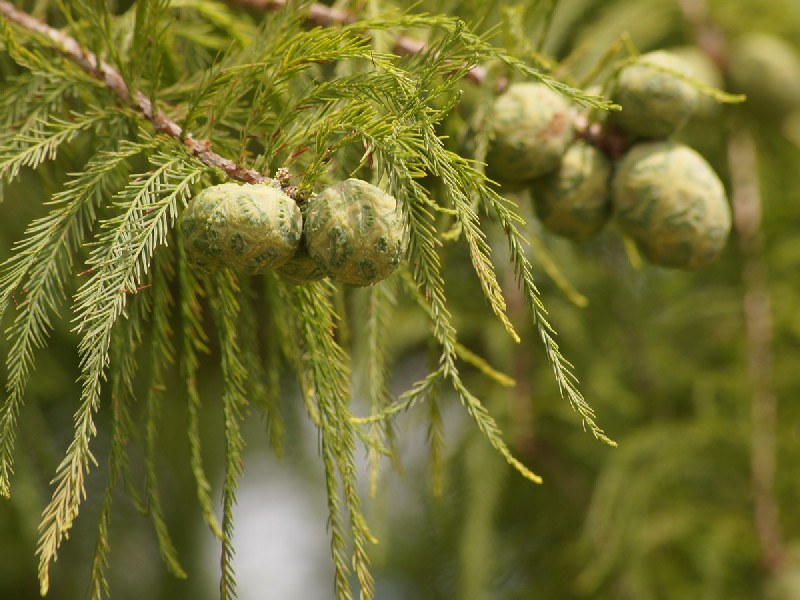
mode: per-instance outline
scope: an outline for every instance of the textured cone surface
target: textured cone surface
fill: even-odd
[[[210,272],[219,267],[227,267],[249,274],[255,274],[282,264],[293,256],[298,246],[302,232],[302,216],[295,202],[280,190],[266,185],[259,185],[226,183],[205,189],[192,200],[183,214],[180,222],[188,261],[201,271]]]
[[[702,268],[714,261],[724,247],[731,225],[731,216],[723,185],[711,167],[697,152],[686,146],[671,142],[652,142],[635,145],[618,165],[613,182],[613,207],[620,226],[636,243],[646,258],[655,265],[690,269]]]
[[[800,56],[794,48],[779,38],[766,34],[751,34],[738,40],[731,50],[729,69],[732,89],[747,95],[746,106],[765,116],[780,118],[795,109],[800,109]]]
[[[711,87],[722,90],[726,87],[723,75],[715,63],[707,54],[692,46],[683,46],[674,48],[669,51],[684,62],[688,75],[694,79]],[[713,118],[720,113],[721,106],[719,102],[706,95],[699,93],[697,102],[693,116],[703,118]]]
[[[611,169],[610,162],[600,150],[581,140],[571,145],[562,159],[561,165],[557,171],[535,181],[533,185],[534,203],[537,216],[545,227],[557,234],[579,241],[588,239],[600,231],[611,216],[611,205],[608,188]]]
[[[574,136],[571,111],[565,99],[542,84],[536,83],[512,84],[507,91],[496,100],[494,111],[494,136],[487,155],[487,171],[490,177],[511,182],[530,180],[553,171],[558,167],[560,160]]]
[[[699,99],[699,92],[687,82],[672,74],[653,67],[662,67],[692,77],[692,71],[681,59],[665,51],[657,51],[640,56],[638,62],[621,70],[616,88],[612,98],[623,110],[612,114],[612,120],[624,130],[634,135],[651,138],[661,138],[669,136],[683,126],[694,112]]]
[[[325,272],[316,261],[313,260],[309,254],[305,244],[301,243],[295,255],[288,261],[279,267],[276,271],[282,278],[291,283],[299,285],[319,280],[326,276]]]
[[[340,282],[361,286],[371,285],[385,278],[396,269],[406,250],[406,246],[403,223],[394,198],[373,185],[357,179],[349,179],[324,189],[307,207],[304,230],[309,254],[325,273]]]

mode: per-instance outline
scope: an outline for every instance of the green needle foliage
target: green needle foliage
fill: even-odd
[[[241,455],[244,444],[241,429],[244,408],[247,404],[246,389],[247,371],[239,355],[240,351],[237,332],[237,323],[240,311],[237,294],[240,290],[232,273],[226,270],[216,274],[214,289],[210,291],[211,305],[215,319],[220,343],[221,365],[224,383],[223,398],[223,410],[225,441],[225,472],[223,493],[222,545],[220,597],[226,600],[236,597],[235,576],[232,563],[234,552],[232,544],[233,524],[233,509],[236,502],[236,490],[237,482],[242,470],[242,460]]]
[[[578,103],[601,110],[611,106],[498,49],[455,18],[391,12],[335,27],[307,28],[305,6],[256,19],[246,12],[212,0],[150,0],[135,2],[40,2],[42,11],[122,76],[123,92],[98,71],[86,72],[59,51],[60,42],[4,21],[3,90],[0,100],[0,177],[11,186],[2,211],[14,207],[18,178],[48,172],[61,188],[45,203],[48,213],[33,220],[0,269],[0,317],[9,321],[6,394],[0,405],[0,494],[12,494],[16,432],[27,384],[57,320],[71,320],[77,339],[81,392],[74,413],[71,439],[52,480],[52,496],[43,511],[37,550],[41,593],[50,588],[50,571],[88,493],[91,468],[105,461],[106,478],[91,574],[92,599],[110,595],[107,574],[114,499],[119,487],[151,518],[163,561],[176,577],[186,577],[170,532],[159,488],[159,462],[164,404],[184,397],[189,465],[203,519],[222,543],[220,597],[236,598],[233,538],[237,483],[243,471],[244,423],[253,409],[263,413],[275,453],[292,452],[280,411],[282,373],[292,371],[318,434],[324,468],[337,599],[353,598],[352,574],[364,599],[375,597],[368,550],[374,539],[366,523],[357,484],[356,445],[362,442],[368,455],[371,493],[377,492],[380,462],[386,457],[399,466],[392,418],[416,404],[427,402],[435,490],[440,492],[445,440],[442,421],[445,388],[454,392],[490,446],[530,482],[542,480],[513,454],[495,419],[459,369],[462,362],[503,387],[514,383],[460,341],[446,293],[443,253],[462,240],[485,304],[513,343],[521,340],[508,312],[500,275],[511,269],[560,390],[595,437],[612,446],[579,390],[569,362],[562,356],[536,286],[518,208],[491,188],[480,167],[488,137],[476,162],[455,154],[441,128],[458,103],[460,83],[471,67],[483,63],[541,81]],[[269,273],[247,281],[226,270],[204,277],[189,267],[175,226],[180,213],[200,189],[226,180],[230,174],[211,164],[199,147],[261,173],[287,167],[302,197],[350,175],[373,181],[396,197],[408,228],[409,251],[400,273],[364,292],[343,291],[328,281],[291,287]],[[428,319],[429,339],[435,355],[428,373],[397,399],[391,396],[390,324],[398,306],[409,305]],[[200,415],[206,400],[197,381],[207,354],[216,359],[223,383],[219,424],[225,440],[221,522],[215,514],[213,491],[204,462]],[[375,49],[381,33],[423,30],[429,37],[427,49],[407,58]],[[355,419],[349,404],[356,389],[352,355],[364,367],[363,388],[370,414]],[[496,223],[504,233],[510,264],[500,269],[486,230]],[[166,134],[165,118],[177,123],[199,146]],[[347,305],[365,305],[366,322],[348,325]],[[539,13],[542,40],[552,25],[553,2]],[[129,445],[142,439],[142,483]],[[110,440],[106,454],[95,454],[95,436]],[[145,94],[155,109],[142,111],[141,94]]]

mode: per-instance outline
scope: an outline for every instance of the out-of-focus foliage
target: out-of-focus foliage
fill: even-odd
[[[575,244],[557,238],[531,221],[528,227],[558,263],[559,270],[590,303],[578,309],[554,283],[542,284],[553,321],[561,325],[559,340],[577,360],[579,378],[620,445],[616,450],[592,447],[566,429],[568,415],[548,401],[555,391],[546,378],[536,349],[500,347],[487,324],[467,318],[464,323],[491,353],[495,365],[516,377],[517,388],[491,387],[492,405],[507,408],[506,426],[520,430],[516,445],[543,466],[544,488],[531,490],[511,477],[476,479],[472,474],[474,438],[452,451],[450,491],[426,513],[432,535],[414,545],[401,538],[418,516],[401,518],[392,541],[406,550],[406,558],[386,562],[391,573],[416,565],[418,586],[409,596],[423,598],[741,598],[765,597],[778,576],[765,566],[755,522],[751,466],[751,405],[754,393],[748,373],[748,340],[744,315],[743,259],[734,235],[719,262],[699,274],[632,266],[614,228],[589,243]],[[772,372],[778,415],[774,441],[777,451],[776,493],[783,536],[788,545],[800,535],[796,509],[800,408],[794,400],[800,390],[800,375],[793,365],[800,342],[800,325],[795,308],[800,300],[796,274],[800,261],[797,226],[800,215],[800,156],[794,120],[781,123],[758,118],[746,104],[722,107],[713,117],[692,122],[679,136],[711,161],[731,192],[730,172],[743,166],[729,162],[727,142],[738,132],[749,131],[756,140],[768,286],[759,293],[769,294],[773,319]],[[695,44],[692,29],[677,1],[560,1],[544,49],[550,59],[578,74],[588,72],[616,41],[628,37],[639,52]],[[709,2],[709,20],[718,26],[728,43],[753,30],[778,35],[800,53],[800,6],[794,2],[724,2]],[[534,1],[529,11],[511,3],[484,24],[499,24],[511,51],[532,57],[526,45],[538,31]],[[458,586],[456,572],[479,585],[466,591]],[[440,524],[442,504],[453,510],[445,527]],[[785,584],[782,598],[796,598],[800,591]],[[480,555],[465,565],[464,552]],[[468,299],[473,293],[465,290],[453,296]],[[440,576],[449,566],[452,579]],[[527,206],[524,192],[515,198]],[[443,552],[445,542],[456,547]]]

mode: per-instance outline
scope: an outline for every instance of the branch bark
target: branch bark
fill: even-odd
[[[356,17],[348,12],[315,3],[310,6],[306,21],[314,25],[325,27],[346,25],[356,22]],[[393,51],[400,55],[406,56],[425,51],[428,47],[425,43],[412,37],[403,35],[398,37],[394,42]],[[254,10],[270,11],[279,10],[287,6],[289,0],[227,0],[229,3]],[[488,78],[488,71],[483,65],[476,65],[469,70],[465,76],[466,79],[477,85],[484,85]],[[508,85],[508,79],[499,76],[495,83],[498,93],[504,92]]]
[[[355,22],[355,17],[350,13],[345,11],[320,4],[315,3],[310,6],[306,20],[315,25],[326,27],[349,24]],[[289,0],[227,0],[229,3],[253,10],[270,11],[280,10],[289,4]]]

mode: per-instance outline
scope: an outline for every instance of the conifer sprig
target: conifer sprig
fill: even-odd
[[[385,138],[369,138],[368,146],[376,158],[376,167],[400,202],[408,221],[410,231],[409,260],[432,322],[433,336],[441,347],[440,370],[433,371],[449,380],[461,401],[494,448],[525,477],[537,483],[542,480],[514,458],[503,440],[498,426],[477,397],[470,393],[462,381],[456,363],[456,331],[447,308],[439,257],[436,248],[438,244],[431,200],[417,179],[428,172],[444,179],[447,198],[455,206],[464,226],[472,227],[470,213],[465,211],[464,198],[470,198],[475,189],[486,189],[479,174],[462,159],[452,163],[455,156],[447,152],[435,132],[434,124],[444,115],[428,107],[427,103],[447,89],[447,80],[439,87],[434,82],[433,74],[441,64],[435,57],[442,55],[450,40],[444,39],[441,48],[432,48],[427,60],[422,60],[429,70],[422,67],[423,74],[404,91],[406,95],[397,98],[399,118],[390,135]],[[473,258],[473,264],[481,265],[476,270],[485,290],[490,289],[494,272],[488,259]],[[496,314],[505,314],[501,295],[487,297]],[[470,249],[481,255],[487,248],[476,241]],[[425,115],[423,122],[409,116],[418,113]],[[435,378],[419,389],[425,389],[436,383]]]
[[[554,374],[562,396],[566,396],[573,409],[581,415],[584,424],[596,438],[611,446],[616,446],[616,442],[609,438],[597,423],[594,411],[586,401],[578,388],[578,381],[572,371],[573,365],[564,358],[555,339],[556,332],[546,318],[546,310],[533,279],[532,265],[525,253],[526,242],[517,227],[518,217],[504,200],[494,193],[484,195],[483,200],[497,218],[506,236],[515,271],[516,279],[524,294],[534,324],[544,345],[546,355]]]
[[[242,455],[244,441],[241,431],[241,424],[247,404],[246,389],[248,375],[247,370],[240,357],[238,326],[240,306],[237,296],[240,289],[235,275],[229,269],[223,269],[216,274],[213,281],[214,285],[208,289],[219,339],[223,380],[223,416],[225,443],[225,469],[223,493],[222,539],[220,593],[221,600],[231,600],[237,597],[233,560],[234,556],[233,535],[234,528],[233,517],[238,479],[243,470]]]
[[[532,68],[523,62],[490,45],[484,38],[467,32],[463,32],[464,41],[468,43],[473,52],[473,57],[479,53],[499,60],[512,69],[542,82],[553,89],[574,99],[580,103],[605,110],[619,110],[617,106],[596,95],[583,92],[556,79],[538,69]],[[308,23],[322,27],[343,26],[361,26],[366,23],[365,34],[371,29],[386,28],[382,25],[387,20],[385,15],[379,20],[358,19],[351,13],[314,2],[308,8],[305,19]],[[392,50],[399,55],[410,56],[430,53],[430,45],[406,34],[395,37]],[[274,11],[284,9],[288,4],[286,0],[227,0],[229,3],[256,10],[265,10]],[[484,64],[469,64],[461,75],[476,85],[486,85],[490,80],[490,71]],[[447,29],[453,27],[464,27],[462,22],[449,19],[437,19],[429,14],[416,17],[426,19],[425,26],[430,27],[435,25]],[[542,32],[540,43],[545,39],[555,8],[555,2],[544,8],[547,22]],[[505,76],[497,76],[494,81],[494,89],[501,94],[508,87],[509,81]],[[413,28],[414,24],[409,22],[404,25],[409,28]],[[397,23],[401,28],[404,23]]]
[[[195,482],[196,493],[204,520],[216,537],[222,539],[222,530],[212,508],[211,489],[203,464],[199,414],[201,407],[201,400],[197,384],[197,377],[199,366],[199,354],[209,352],[207,335],[202,322],[202,314],[201,299],[204,295],[203,287],[187,261],[181,237],[181,229],[176,228],[179,252],[178,262],[182,340],[180,359],[180,368],[187,399],[187,434],[190,451],[190,465]]]
[[[375,414],[382,411],[390,404],[390,396],[388,387],[387,346],[391,323],[390,317],[396,303],[394,290],[397,279],[393,278],[382,285],[373,287],[369,290],[366,329],[364,333],[367,338],[366,358],[367,368],[367,385],[370,413]],[[372,442],[368,450],[370,495],[374,497],[378,490],[380,455],[378,449],[383,437],[393,446],[394,435],[391,421],[387,420],[382,423],[372,423],[369,432]],[[391,452],[390,456],[395,456],[395,452]]]
[[[127,84],[118,71],[108,63],[100,59],[93,53],[81,47],[75,39],[31,17],[4,0],[0,0],[0,12],[11,21],[27,30],[45,37],[51,41],[56,48],[90,75],[98,79],[119,98],[123,105],[133,107],[152,123],[157,132],[166,134],[185,145],[191,155],[196,156],[207,165],[222,170],[228,177],[249,183],[271,183],[280,187],[280,183],[257,172],[238,165],[233,161],[223,157],[213,151],[210,142],[195,139],[190,132],[186,132],[163,111],[156,108],[152,100],[140,91],[131,93]],[[0,174],[5,173],[7,167],[0,161]]]
[[[28,72],[9,79],[8,87],[0,97],[0,104],[3,108],[2,132],[0,130],[0,147],[5,148],[11,146],[15,137],[24,136],[35,126],[48,122],[50,115],[61,113],[65,99],[69,97],[73,89],[74,83],[68,79],[39,73]]]
[[[102,503],[90,576],[90,592],[92,600],[100,600],[110,597],[110,589],[106,574],[109,563],[108,557],[110,550],[110,529],[115,488],[120,477],[130,478],[130,467],[126,446],[135,431],[130,415],[129,404],[135,399],[134,380],[138,366],[137,351],[142,341],[142,334],[145,305],[142,295],[137,295],[132,300],[127,319],[120,320],[115,327],[115,333],[110,350],[111,369],[109,375],[111,390],[111,446],[108,459],[108,475]],[[138,495],[133,502],[140,504]]]
[[[52,327],[50,314],[57,311],[68,286],[75,253],[85,240],[86,233],[95,219],[97,208],[106,196],[121,185],[120,178],[124,174],[127,161],[144,150],[149,145],[123,142],[118,151],[103,151],[87,164],[83,173],[76,174],[67,183],[64,190],[55,195],[50,203],[54,207],[48,215],[34,221],[26,231],[26,237],[15,246],[15,252],[2,267],[0,278],[0,319],[16,293],[24,288],[24,295],[18,307],[18,313],[7,335],[13,341],[7,359],[8,373],[6,389],[8,395],[0,409],[0,493],[8,497],[13,464],[13,452],[17,417],[22,403],[27,382],[34,365],[34,352],[44,347]]]
[[[462,382],[456,363],[456,332],[446,305],[443,280],[439,268],[439,260],[431,233],[434,228],[430,211],[424,208],[428,202],[425,191],[413,177],[406,166],[393,161],[391,153],[379,153],[386,175],[392,183],[392,188],[399,197],[412,192],[416,197],[409,198],[405,196],[407,204],[411,205],[409,210],[412,233],[412,241],[409,247],[410,259],[414,268],[414,278],[419,284],[432,321],[434,335],[442,350],[440,361],[441,370],[434,371],[438,376],[426,378],[425,384],[418,389],[422,391],[435,386],[439,375],[448,379],[467,410],[493,447],[505,457],[507,461],[525,477],[536,483],[541,483],[541,478],[532,472],[513,456],[504,441],[496,423],[477,397],[472,394]],[[431,241],[415,247],[414,239],[425,240],[424,232],[429,234]],[[416,393],[408,399],[409,405],[420,396]]]
[[[295,287],[291,293],[293,319],[298,337],[303,343],[304,355],[320,417],[321,444],[328,491],[329,512],[332,540],[332,549],[336,571],[335,579],[337,598],[343,600],[352,598],[347,576],[349,571],[345,558],[347,546],[344,536],[340,503],[340,484],[352,534],[352,566],[360,586],[360,599],[367,600],[374,598],[374,584],[369,569],[367,544],[374,541],[361,512],[360,501],[356,488],[355,433],[349,408],[349,368],[345,351],[337,344],[333,336],[335,324],[330,298],[331,286],[325,282]]]
[[[262,412],[265,419],[271,447],[278,458],[282,457],[284,440],[284,425],[280,409],[281,392],[280,387],[280,361],[274,345],[267,341],[267,352],[262,351],[257,312],[269,312],[269,298],[261,298],[246,280],[243,284],[244,300],[241,304],[240,335],[243,360],[248,371],[248,396],[251,404]]]
[[[110,121],[113,115],[103,109],[82,114],[73,114],[65,119],[50,115],[46,121],[39,121],[13,137],[6,146],[0,149],[0,178],[10,181],[16,178],[23,167],[36,168],[46,160],[54,160],[60,146],[72,140],[82,132],[97,128],[105,121]]]
[[[158,452],[158,434],[162,400],[166,390],[165,369],[173,364],[175,351],[172,339],[174,334],[171,322],[171,311],[174,301],[170,288],[171,280],[175,277],[172,252],[161,252],[156,259],[151,278],[151,294],[152,304],[150,308],[151,334],[151,356],[149,382],[145,404],[144,427],[144,456],[145,486],[148,510],[152,519],[162,557],[170,572],[178,578],[186,578],[187,574],[179,562],[176,550],[164,518],[158,482],[156,459]]]
[[[53,495],[43,513],[38,547],[40,587],[43,595],[49,589],[49,564],[56,556],[59,546],[70,529],[85,495],[85,477],[94,459],[88,445],[96,433],[93,417],[99,407],[102,382],[105,376],[113,326],[127,304],[127,295],[136,293],[156,248],[165,242],[167,233],[176,218],[178,206],[188,200],[190,187],[206,170],[207,166],[166,154],[162,150],[150,159],[155,167],[152,172],[135,177],[117,195],[119,215],[102,223],[107,233],[102,234],[88,261],[93,274],[76,294],[77,331],[82,334],[79,346],[82,390],[81,403],[75,415],[74,437],[56,472]]]

